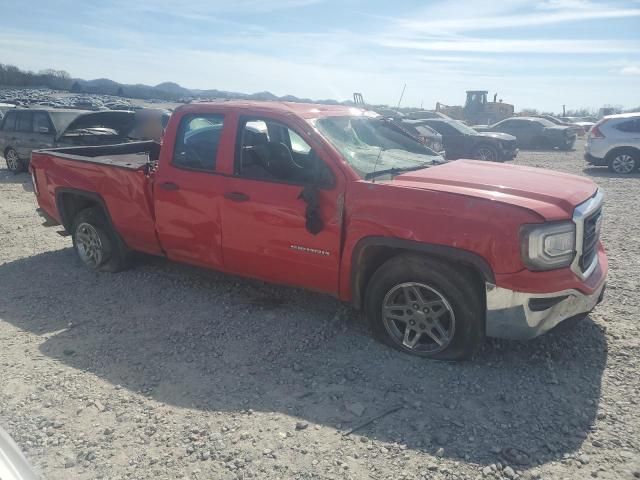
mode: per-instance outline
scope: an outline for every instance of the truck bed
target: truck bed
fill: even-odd
[[[48,153],[60,158],[71,160],[95,163],[134,170],[140,169],[150,164],[157,162],[160,150],[160,144],[153,141],[141,141],[112,145],[96,146],[66,147],[62,148],[41,150],[33,153]]]
[[[30,168],[37,183],[40,207],[70,231],[72,216],[78,204],[82,207],[87,203],[77,198],[103,203],[113,225],[131,249],[154,254],[162,253],[155,232],[155,219],[152,197],[154,167],[159,157],[160,144],[150,141],[101,146],[72,147],[33,151]]]

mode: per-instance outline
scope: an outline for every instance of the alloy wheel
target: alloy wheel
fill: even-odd
[[[495,153],[492,149],[485,147],[480,147],[477,151],[477,155],[479,160],[488,161],[495,161],[496,157]]]
[[[382,316],[384,327],[393,340],[404,348],[415,353],[428,354],[437,353],[447,348],[453,339],[455,331],[455,317],[452,307],[444,296],[435,289],[423,283],[410,282],[397,285],[390,290],[385,296],[382,307]]]
[[[16,151],[12,149],[9,149],[6,153],[5,158],[7,166],[9,170],[14,172],[19,170],[20,165],[19,164],[19,159]]]
[[[635,159],[631,155],[622,153],[618,155],[613,159],[612,164],[612,168],[614,172],[622,174],[626,174],[630,173],[634,170],[635,166]]]
[[[96,268],[102,264],[104,257],[103,245],[98,232],[90,223],[80,223],[77,228],[75,237],[76,247],[79,255],[83,262],[92,268]]]

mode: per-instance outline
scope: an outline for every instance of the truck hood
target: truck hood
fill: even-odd
[[[571,218],[575,207],[594,195],[597,190],[597,184],[586,178],[542,169],[471,160],[460,160],[433,167],[397,175],[391,183],[401,187],[440,191],[510,204],[534,211],[547,221],[563,220]]]
[[[90,112],[81,114],[77,116],[59,130],[60,132],[58,139],[70,131],[92,128],[106,128],[114,130],[121,136],[126,136],[133,128],[135,124],[135,113],[130,111],[101,111],[97,112]]]
[[[515,141],[516,137],[512,135],[500,132],[496,132],[485,131],[481,132],[478,132],[478,135],[485,137],[493,138],[498,140],[509,141]]]

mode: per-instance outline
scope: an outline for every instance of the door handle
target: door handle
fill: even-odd
[[[175,191],[179,190],[180,186],[175,183],[171,182],[164,182],[159,185],[162,189],[170,191]]]
[[[249,196],[241,192],[226,192],[224,195],[225,198],[236,202],[245,202],[249,200],[250,198]]]

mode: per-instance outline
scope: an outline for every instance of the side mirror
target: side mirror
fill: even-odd
[[[321,159],[317,156],[313,150],[311,152],[313,164],[313,176],[312,185],[317,188],[324,189],[329,189],[333,187],[334,183],[334,179],[333,175],[331,171]]]

